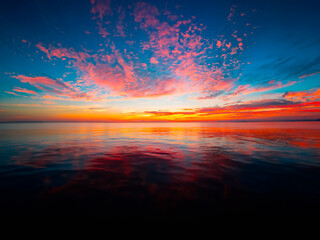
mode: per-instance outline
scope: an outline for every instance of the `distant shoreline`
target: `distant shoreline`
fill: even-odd
[[[261,123],[268,122],[272,123],[283,122],[319,122],[320,120],[320,119],[311,120],[313,119],[309,120],[287,120],[267,121],[248,121],[244,120],[234,121],[14,121],[0,122],[0,124],[7,123]]]

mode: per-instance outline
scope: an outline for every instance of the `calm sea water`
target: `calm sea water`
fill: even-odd
[[[320,214],[320,122],[282,122],[280,123],[20,123],[0,124],[0,195],[1,213],[5,215],[15,215],[28,214],[49,216],[56,215],[113,217],[124,217],[137,216],[149,218],[178,218],[189,219],[237,214]]]

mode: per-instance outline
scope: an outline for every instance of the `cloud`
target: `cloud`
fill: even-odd
[[[287,92],[282,96],[286,99],[294,101],[310,102],[311,101],[319,101],[320,99],[320,88],[317,89],[304,91],[288,92]]]
[[[18,92],[32,94],[37,95],[38,93],[32,90],[25,89],[23,88],[15,87],[13,90],[13,91]]]
[[[60,47],[58,48],[51,45],[50,45],[47,47],[45,47],[43,43],[38,43],[36,46],[37,48],[43,52],[45,52],[47,56],[51,61],[53,57],[64,59],[68,58],[73,59],[74,59],[78,62],[80,62],[88,60],[88,58],[93,57],[94,57],[85,52],[79,51],[78,52],[72,48],[66,49],[68,48],[62,48]]]
[[[295,120],[300,119],[318,119],[320,115],[320,101],[309,102],[293,101],[282,98],[283,99],[269,99],[250,101],[222,106],[188,109],[180,111],[146,111],[142,113],[142,115],[147,114],[151,116],[150,118],[154,120],[186,121],[200,121],[239,120],[282,120],[291,119]]]
[[[150,59],[150,63],[154,64],[158,64],[160,62],[158,61],[153,57]]]
[[[300,78],[304,78],[308,77],[313,76],[320,73],[320,71],[319,71],[317,72],[316,72],[308,74],[304,74],[299,77]]]
[[[230,9],[230,11],[228,17],[227,16],[228,21],[231,21],[235,13],[235,11],[237,7],[237,5],[232,5]]]
[[[232,95],[236,96],[237,95],[245,95],[253,93],[262,92],[278,89],[287,87],[295,84],[297,82],[293,81],[289,81],[286,83],[285,84],[281,82],[273,80],[272,80],[264,84],[254,86],[248,85],[250,84],[244,85],[239,85],[234,91]]]
[[[92,7],[91,9],[91,13],[97,15],[98,18],[102,21],[105,15],[112,15],[112,10],[110,4],[110,0],[91,0]]]
[[[144,51],[150,51],[153,55],[150,62],[155,63],[154,59],[156,59],[158,64],[167,66],[170,71],[170,77],[181,80],[187,83],[202,94],[201,98],[207,98],[210,96],[217,95],[217,92],[230,91],[236,79],[230,76],[230,69],[237,70],[241,64],[236,58],[230,56],[237,54],[243,50],[243,43],[237,47],[230,49],[231,43],[229,41],[228,48],[221,48],[226,39],[217,41],[217,49],[214,49],[213,43],[209,40],[202,37],[202,33],[206,28],[202,25],[198,25],[193,22],[194,18],[178,20],[172,25],[164,21],[160,21],[161,12],[155,7],[146,3],[136,3],[134,11],[135,21],[140,24],[140,28],[146,32],[149,37],[149,41],[142,44]],[[208,64],[208,56],[213,55],[214,51],[218,60],[212,65]],[[216,51],[220,48],[220,52]],[[220,61],[220,65],[216,63]],[[235,34],[238,42],[239,40]]]
[[[71,100],[78,100],[82,101],[97,100],[98,98],[91,95],[90,91],[86,92],[79,92],[76,87],[69,83],[65,82],[61,79],[56,79],[45,76],[33,76],[17,75],[12,77],[17,79],[24,83],[28,83],[33,86],[40,90],[48,95],[39,96],[38,98],[45,99]],[[14,91],[34,94],[38,94],[35,92],[30,90],[19,88],[15,88]]]
[[[3,91],[6,93],[17,96],[23,96],[14,92],[7,91]]]
[[[18,75],[16,76],[12,76],[12,77],[17,79],[24,83],[28,83],[36,87],[43,86],[47,86],[57,88],[67,88],[67,85],[62,81],[57,79],[53,79],[48,77],[39,76],[35,77],[31,77],[22,75]]]
[[[120,6],[118,8],[118,12],[119,16],[118,17],[118,21],[116,25],[116,33],[117,31],[118,36],[125,37],[126,37],[125,28],[124,17],[125,19],[125,9]]]
[[[114,2],[98,0],[92,0],[91,12],[97,24],[99,33],[104,37],[110,35],[104,44],[99,44],[99,49],[87,50],[83,47],[64,47],[60,44],[46,44],[39,42],[36,46],[51,62],[64,61],[67,67],[73,68],[78,76],[74,83],[68,83],[62,79],[54,79],[46,76],[30,77],[22,75],[14,76],[24,83],[28,83],[45,92],[51,93],[50,96],[54,98],[82,99],[99,99],[107,94],[112,97],[133,98],[151,98],[164,96],[197,93],[200,99],[212,98],[231,93],[238,85],[241,67],[245,63],[241,62],[240,58],[245,46],[245,37],[237,30],[232,30],[229,35],[231,37],[220,36],[216,39],[209,39],[205,33],[206,27],[197,21],[195,17],[185,17],[181,15],[172,15],[169,10],[164,11],[149,3],[137,2],[130,6],[118,6]],[[125,28],[130,25],[142,36],[140,41],[132,41],[132,37],[126,35]],[[126,40],[120,43],[115,39],[120,36]],[[242,92],[251,90],[247,87]],[[94,94],[101,97],[94,98]]]

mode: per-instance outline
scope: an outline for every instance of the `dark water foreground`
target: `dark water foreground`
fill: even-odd
[[[132,123],[128,124],[106,123],[38,123],[0,124],[0,210],[2,216],[95,216],[108,218],[139,217],[158,219],[200,219],[204,217],[213,217],[245,215],[263,216],[267,215],[282,216],[318,215],[320,211],[320,122],[291,122],[289,123]]]

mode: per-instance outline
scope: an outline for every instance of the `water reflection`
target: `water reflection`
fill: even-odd
[[[320,125],[314,121],[306,123],[161,123],[127,124],[105,123],[76,123],[0,124],[1,159],[0,164],[0,189],[5,197],[0,201],[6,212],[18,214],[22,212],[30,211],[42,214],[84,214],[98,216],[131,216],[186,217],[222,215],[241,211],[252,212],[286,211],[315,212],[318,208],[316,203],[320,198],[319,162],[320,158]]]

